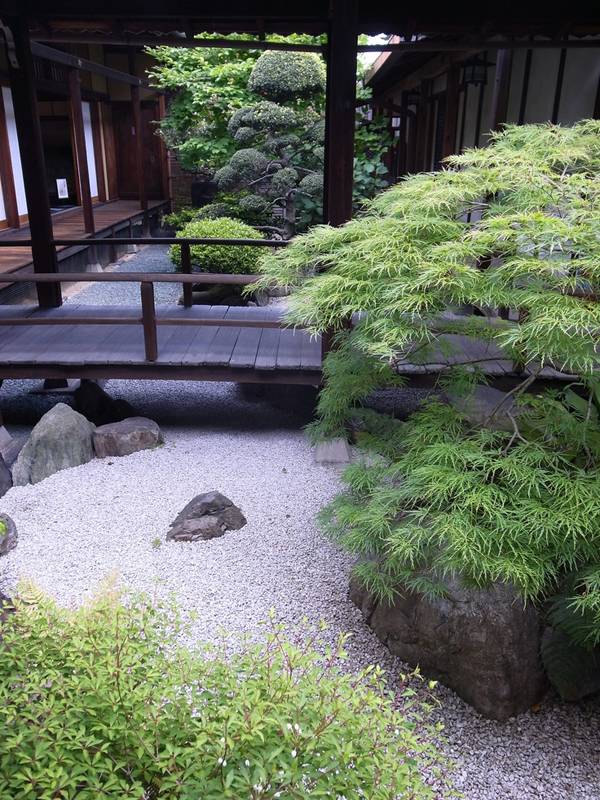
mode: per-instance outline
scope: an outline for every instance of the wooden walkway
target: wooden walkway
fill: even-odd
[[[239,382],[321,384],[321,337],[311,337],[306,331],[272,327],[256,327],[257,323],[280,322],[282,310],[275,307],[194,306],[190,308],[169,305],[156,307],[158,356],[153,362],[146,360],[143,328],[140,322],[140,306],[95,306],[70,303],[55,309],[41,310],[32,306],[0,306],[0,319],[67,319],[85,316],[120,321],[107,324],[76,324],[0,325],[0,378],[150,378],[234,381]],[[183,320],[197,319],[216,320],[214,324],[160,324],[161,318]],[[239,326],[219,326],[218,319],[241,322]]]
[[[129,221],[136,222],[143,219],[144,214],[137,201],[116,200],[111,202],[94,205],[93,211],[96,230],[95,237],[111,234],[115,228],[128,228]],[[90,235],[85,232],[82,207],[78,207],[70,210],[56,213],[52,216],[54,239],[82,239],[82,246]],[[0,275],[17,271],[32,264],[31,248],[25,247],[0,247]],[[29,226],[25,225],[17,229],[11,228],[0,231],[0,239],[15,240],[19,239],[28,240],[31,235]],[[164,201],[148,201],[148,212],[164,204]],[[57,247],[58,253],[68,248]]]

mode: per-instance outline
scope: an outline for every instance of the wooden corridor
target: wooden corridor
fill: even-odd
[[[116,200],[110,202],[94,205],[93,210],[96,232],[93,237],[111,236],[120,229],[129,230],[129,223],[135,224],[143,220],[145,212],[141,210],[139,202],[132,200]],[[55,239],[82,239],[82,246],[90,235],[85,232],[83,210],[80,206],[70,210],[58,212],[52,215],[53,234]],[[32,265],[31,247],[0,247],[0,275],[11,273]],[[13,240],[28,240],[31,235],[29,226],[25,225],[17,229],[11,228],[0,231],[0,239]],[[148,212],[164,204],[165,201],[148,201]],[[64,251],[67,247],[57,247],[57,253]]]

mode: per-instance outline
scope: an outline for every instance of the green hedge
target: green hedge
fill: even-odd
[[[208,272],[234,274],[252,274],[256,272],[261,248],[250,246],[210,245],[194,245],[191,247],[192,269],[196,272]],[[176,234],[177,238],[210,238],[261,239],[262,235],[252,227],[240,221],[225,217],[213,219],[196,220],[188,223]],[[179,272],[181,269],[181,247],[174,245],[170,249],[170,257]]]

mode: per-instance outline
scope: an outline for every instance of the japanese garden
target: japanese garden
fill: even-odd
[[[2,16],[7,82],[0,96],[0,212],[0,454],[0,800],[219,800],[301,800],[596,799],[600,786],[600,27],[574,12],[568,36],[511,11],[503,22],[477,26],[461,8],[453,25],[419,10],[411,24],[381,4],[310,2],[302,19],[283,13],[250,17],[227,2],[219,12],[124,3],[118,21],[98,7],[76,13],[59,0],[56,9]]]

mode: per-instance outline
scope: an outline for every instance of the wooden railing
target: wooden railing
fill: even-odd
[[[143,328],[146,361],[156,361],[158,354],[158,344],[157,329],[159,325],[184,326],[188,325],[230,327],[276,328],[289,327],[284,320],[246,320],[234,319],[156,315],[154,283],[181,283],[183,288],[183,305],[188,308],[192,306],[192,288],[194,284],[221,284],[247,286],[258,281],[259,275],[245,274],[191,273],[191,245],[207,245],[281,247],[289,243],[284,240],[223,239],[188,238],[184,239],[162,238],[111,238],[87,239],[53,239],[54,246],[132,244],[176,245],[181,247],[182,273],[111,272],[99,273],[90,272],[76,273],[20,273],[10,274],[10,283],[117,282],[140,283],[141,316],[96,316],[88,315],[62,317],[58,315],[17,317],[0,317],[0,326],[39,325],[108,325],[122,325],[141,324]],[[31,246],[30,240],[0,240],[0,246]],[[322,336],[323,356],[329,346],[329,337]]]

